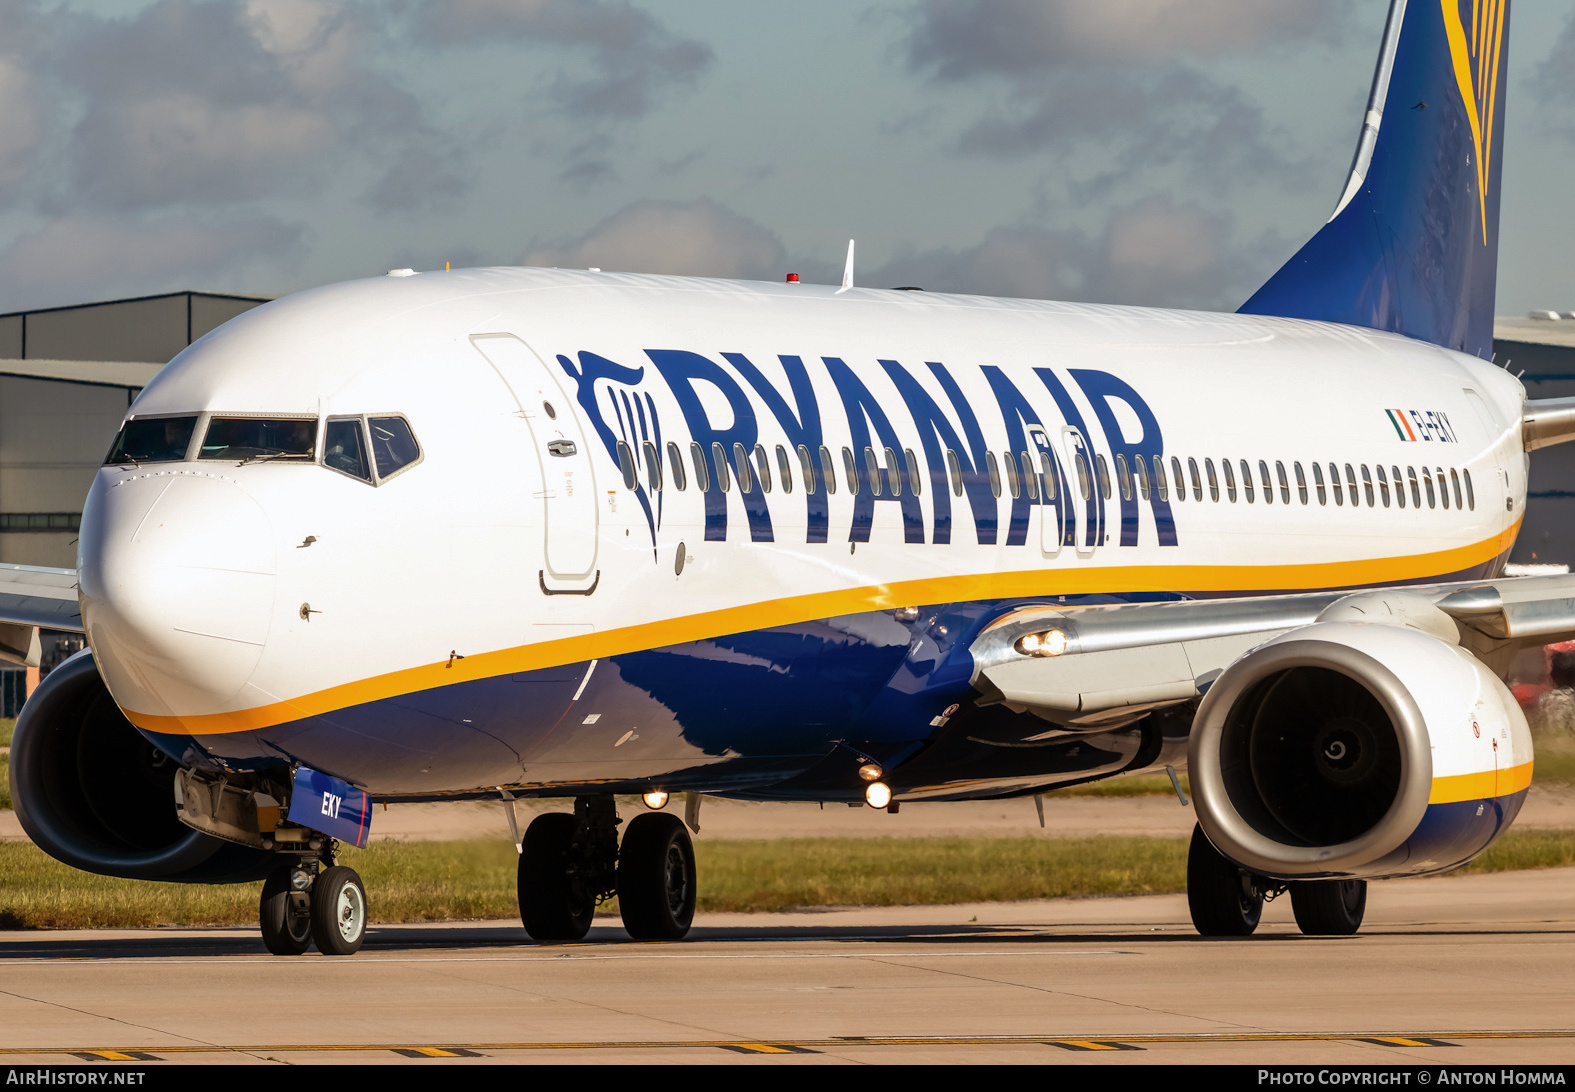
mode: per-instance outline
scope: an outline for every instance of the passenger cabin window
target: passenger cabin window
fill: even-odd
[[[1397,505],[1402,509],[1406,507],[1406,494],[1404,482],[1400,468],[1392,464],[1391,471],[1394,487],[1394,492]]]
[[[1133,499],[1132,484],[1127,464],[1123,454],[1118,453],[1115,457],[1117,474],[1122,500],[1129,501]]]
[[[312,419],[248,418],[216,417],[211,420],[198,457],[205,460],[236,460],[243,463],[261,460],[312,460],[316,453],[317,421]]]
[[[1450,502],[1449,493],[1444,475],[1443,468],[1437,466],[1435,473],[1441,505],[1446,510],[1450,508]]]
[[[654,444],[649,441],[643,441],[642,448],[647,474],[647,491],[653,493],[661,490],[663,481],[658,452]]]
[[[878,461],[872,447],[866,446],[864,450],[864,458],[867,477],[872,495],[878,497],[882,495],[883,489],[883,482]]]
[[[835,494],[837,490],[837,485],[834,462],[828,447],[822,445],[819,449],[819,463],[821,479],[828,495]]]
[[[624,484],[627,489],[632,491],[637,488],[637,474],[633,454],[629,446],[625,441],[619,440],[616,446],[617,457]]]
[[[325,436],[324,465],[332,469],[366,482],[372,482],[372,472],[361,417],[345,419],[331,419],[326,423]]]
[[[1151,486],[1147,471],[1147,462],[1141,455],[1134,456],[1133,466],[1137,482],[1140,499],[1147,501],[1151,499]]]
[[[1111,477],[1108,465],[1103,455],[1096,453],[1095,457],[1097,477],[1101,495],[1105,499],[1111,499],[1112,495]]]
[[[1409,481],[1411,495],[1414,508],[1420,508],[1422,503],[1420,489],[1417,474],[1415,468],[1407,466],[1407,477]]]
[[[1186,497],[1186,485],[1183,473],[1182,465],[1178,457],[1172,455],[1171,460],[1172,477],[1175,484],[1175,498],[1179,501],[1184,501]]]
[[[1326,505],[1327,501],[1326,489],[1321,464],[1314,462],[1312,466],[1314,481],[1318,502],[1321,506]]]
[[[1331,462],[1328,466],[1330,482],[1336,505],[1343,506],[1344,502],[1343,491],[1338,465]]]
[[[1247,460],[1243,459],[1238,462],[1244,499],[1248,503],[1255,503],[1255,492],[1251,468]]]
[[[1352,464],[1347,463],[1345,466],[1346,477],[1351,506],[1356,507],[1360,505],[1360,497],[1358,490],[1355,473]]]
[[[754,451],[756,475],[763,491],[768,493],[772,491],[773,483],[769,458],[763,446],[757,444]]]
[[[859,477],[856,462],[852,452],[848,447],[843,447],[842,452],[847,490],[852,495],[857,495],[859,491]]]
[[[1085,456],[1080,450],[1074,453],[1074,464],[1081,499],[1086,502],[1091,497],[1089,470]],[[1178,469],[1178,483],[1180,481]]]
[[[885,460],[886,476],[893,496],[901,496],[903,491],[903,474],[896,451],[890,447],[883,448]]]
[[[1010,452],[1004,452],[1003,456],[1007,485],[1010,495],[1014,500],[1019,498],[1022,492],[1021,485],[1015,460]]]
[[[741,493],[752,493],[755,487],[748,454],[741,443],[734,443],[733,452],[736,474]]]
[[[1044,484],[1043,489],[1046,502],[1054,502],[1057,498],[1057,470],[1052,460],[1052,456],[1047,452],[1041,451],[1040,458]]]
[[[1432,509],[1436,507],[1433,479],[1424,466],[1421,476],[1425,489],[1428,507]]]
[[[1274,492],[1269,470],[1265,460],[1259,459],[1258,464],[1260,473],[1262,493],[1266,504],[1272,504],[1274,499]]]
[[[998,461],[993,451],[986,451],[986,460],[989,480],[993,495],[998,499],[1002,494],[1002,484]]]
[[[1455,469],[1450,469],[1450,475],[1451,483],[1455,506],[1457,510],[1463,508],[1459,477]]]
[[[810,495],[814,495],[817,491],[817,484],[815,471],[810,452],[806,445],[800,444],[796,450],[800,463],[805,492]]]
[[[1389,488],[1384,467],[1380,464],[1374,466],[1374,469],[1377,479],[1381,501],[1384,507],[1390,507],[1390,497]]]
[[[712,462],[714,466],[717,479],[717,484],[722,492],[731,492],[731,482],[726,453],[720,442],[714,441],[712,445]]]
[[[1277,461],[1275,465],[1276,469],[1276,475],[1279,483],[1282,503],[1286,504],[1290,504],[1290,489],[1286,472],[1284,465],[1282,461]]]
[[[1468,509],[1474,511],[1475,506],[1474,493],[1471,477],[1468,469],[1463,469],[1461,473],[1464,481],[1465,493]]]
[[[949,480],[954,496],[962,496],[964,485],[959,459],[955,450],[948,448],[946,452]]]
[[[779,476],[784,493],[791,493],[793,489],[793,480],[792,465],[789,455],[782,445],[776,445],[776,451]]]
[[[132,419],[123,426],[105,460],[104,465],[151,462],[182,461],[186,459],[197,421],[197,415]]]
[[[1154,481],[1160,500],[1169,501],[1169,488],[1166,476],[1165,465],[1162,456],[1154,455],[1153,459]]]
[[[669,441],[667,445],[667,463],[674,488],[680,491],[684,491],[686,487],[685,472],[680,447],[674,442]]]
[[[1374,487],[1367,464],[1361,464],[1361,473],[1364,496],[1368,507],[1375,507],[1375,502]]]
[[[910,449],[904,449],[904,457],[907,469],[910,486],[913,495],[922,496],[922,480],[920,474],[919,465],[915,453]]]
[[[1297,461],[1292,464],[1297,484],[1299,500],[1305,506],[1309,503],[1309,495],[1306,477],[1301,463]]]
[[[1207,475],[1210,498],[1213,502],[1218,502],[1220,498],[1220,490],[1215,468],[1212,458],[1206,458],[1204,464],[1205,471]]]
[[[691,457],[697,489],[703,492],[710,491],[710,478],[706,461],[703,450],[698,442],[691,442]]]

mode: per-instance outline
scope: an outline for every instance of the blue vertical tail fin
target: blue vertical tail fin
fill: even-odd
[[[1509,0],[1393,0],[1360,140],[1346,187],[1331,219],[1241,307],[1240,312],[1340,322],[1391,331],[1486,358],[1491,358],[1498,234]]]

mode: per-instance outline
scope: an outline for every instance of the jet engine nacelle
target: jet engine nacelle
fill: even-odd
[[[1371,878],[1439,872],[1460,866],[1485,849],[1517,815],[1531,778],[1531,738],[1524,715],[1504,684],[1471,655],[1449,641],[1404,625],[1323,620],[1284,634],[1244,655],[1221,674],[1200,704],[1189,747],[1189,772],[1200,824],[1215,848],[1248,870],[1279,879]]]
[[[174,781],[179,765],[155,747],[124,717],[104,685],[90,651],[82,651],[55,668],[24,704],[13,735],[10,756],[10,787],[17,818],[33,842],[56,859],[84,871],[117,877],[192,883],[229,883],[260,879],[281,860],[274,854],[219,840],[183,825],[176,816]]]

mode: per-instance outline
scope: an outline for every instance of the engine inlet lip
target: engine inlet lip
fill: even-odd
[[[1426,812],[1432,784],[1431,746],[1422,713],[1397,676],[1378,660],[1354,647],[1329,640],[1301,639],[1268,644],[1247,655],[1210,690],[1201,702],[1189,743],[1188,767],[1199,822],[1212,844],[1242,866],[1266,875],[1290,878],[1355,872],[1397,850],[1413,834]],[[1334,846],[1290,846],[1258,831],[1234,806],[1224,784],[1221,752],[1225,728],[1236,705],[1252,687],[1273,674],[1299,667],[1317,667],[1342,673],[1368,690],[1381,705],[1398,735],[1401,757],[1400,785],[1393,802],[1378,823],[1360,837]]]

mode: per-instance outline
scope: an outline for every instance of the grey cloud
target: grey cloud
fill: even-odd
[[[612,181],[617,177],[617,172],[611,162],[605,159],[592,159],[573,162],[558,174],[558,178],[572,186],[576,191],[582,193],[598,183]]]
[[[1285,138],[1270,129],[1259,107],[1239,89],[1221,83],[1187,61],[1337,37],[1346,25],[1348,3],[1307,3],[1303,0],[1116,0],[1092,3],[1069,0],[928,0],[911,10],[916,21],[906,44],[908,65],[940,81],[991,78],[1005,83],[1002,105],[963,130],[956,147],[969,154],[1008,155],[1060,152],[1077,198],[1106,194],[1128,177],[1174,163],[1212,183],[1228,184],[1236,173],[1273,176],[1282,184],[1299,185],[1307,178],[1306,164],[1284,150]]]
[[[294,264],[300,257],[306,228],[265,217],[206,223],[184,216],[137,222],[83,215],[62,218],[11,243],[0,255],[0,284],[5,285],[5,299],[0,309],[12,310],[191,287],[195,278],[204,278],[209,286],[250,287],[233,281],[239,275],[263,276]]]
[[[217,203],[317,189],[334,169],[365,155],[395,164],[368,196],[380,208],[409,208],[462,190],[464,176],[419,167],[452,155],[452,146],[423,123],[419,103],[375,68],[376,30],[368,10],[341,0],[250,0],[246,4],[193,0],[159,0],[126,20],[99,20],[80,26],[59,45],[58,79],[82,100],[82,117],[71,137],[73,189],[68,208],[83,198],[102,208],[138,209],[186,202]]]
[[[594,266],[609,270],[747,279],[775,279],[786,268],[785,251],[780,238],[757,222],[741,216],[706,198],[686,203],[642,201],[620,210],[579,238],[557,247],[539,246],[526,253],[520,264],[577,268]]]
[[[1056,0],[926,0],[917,7],[917,22],[906,43],[910,65],[945,79],[963,79],[988,74],[1023,74],[1053,66],[1123,65],[1159,61],[1184,53],[1200,58],[1256,49],[1271,41],[1331,37],[1340,31],[1347,3],[1300,0]]]
[[[647,12],[621,0],[450,0],[440,3],[428,1],[416,8],[416,27],[424,40],[441,45],[466,45],[505,39],[584,50],[590,60],[590,75],[559,72],[552,93],[571,114],[589,117],[635,117],[647,111],[658,95],[669,88],[692,83],[714,58],[710,47],[701,41],[676,36]]]
[[[1234,240],[1227,220],[1194,207],[1178,205],[1166,198],[1153,198],[1114,210],[1105,224],[1093,232],[1057,231],[1030,224],[992,228],[976,246],[900,254],[884,265],[860,276],[861,283],[883,287],[915,284],[928,290],[997,296],[1207,309],[1232,309],[1256,283],[1254,273],[1242,274],[1266,266],[1259,244],[1244,246]]]
[[[382,212],[405,212],[448,205],[458,200],[468,188],[468,179],[465,172],[467,157],[457,150],[441,153],[433,147],[413,146],[404,149],[396,155],[393,162],[364,197],[370,205]]]

